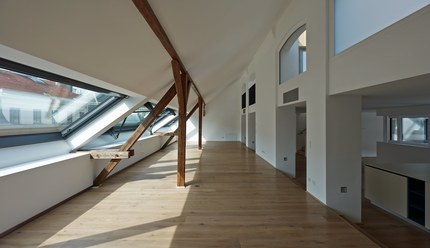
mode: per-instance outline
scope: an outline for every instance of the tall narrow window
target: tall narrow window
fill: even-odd
[[[306,25],[303,25],[294,32],[287,40],[282,47],[279,53],[279,85],[306,71],[307,69],[307,53],[306,46],[307,48],[306,33]]]
[[[10,123],[16,125],[20,124],[20,109],[18,108],[10,108],[9,113],[10,111]]]
[[[242,109],[246,108],[246,93],[244,93],[242,94],[241,103],[241,107]]]
[[[398,123],[397,118],[391,118],[389,119],[390,121],[390,140],[393,141],[398,141]]]
[[[307,60],[306,53],[306,48],[305,46],[301,46],[300,48],[299,46],[299,74],[305,72],[307,69],[307,63],[306,58]]]
[[[249,106],[250,106],[256,103],[256,86],[255,84],[253,85],[249,88]]]
[[[41,110],[39,109],[34,109],[33,112],[33,124],[42,124],[42,119]]]

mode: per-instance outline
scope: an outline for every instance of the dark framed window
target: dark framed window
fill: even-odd
[[[250,106],[256,103],[256,84],[252,85],[249,89],[249,106]]]
[[[241,107],[242,109],[246,108],[246,93],[243,93],[241,99]]]
[[[428,123],[429,117],[388,117],[389,121],[388,128],[389,126],[389,141],[394,142],[406,143],[423,144],[429,144],[428,130],[429,122]]]

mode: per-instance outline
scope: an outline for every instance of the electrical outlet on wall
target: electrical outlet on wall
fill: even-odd
[[[347,187],[345,186],[341,186],[340,188],[340,192],[343,193],[347,193]]]

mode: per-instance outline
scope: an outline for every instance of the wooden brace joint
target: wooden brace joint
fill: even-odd
[[[130,156],[134,156],[134,151],[133,149],[126,151],[121,151],[118,149],[109,149],[107,150],[94,150],[90,151],[91,159],[126,159],[132,157]]]

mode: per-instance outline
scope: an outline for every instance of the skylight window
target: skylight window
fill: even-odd
[[[1,59],[0,62],[0,136],[4,136],[47,133],[60,133],[63,137],[69,134],[79,127],[103,109],[123,97],[115,92],[111,92],[60,76],[5,60]]]
[[[153,104],[149,102],[143,106],[134,111],[124,119],[120,121],[116,124],[109,130],[105,133],[109,134],[117,140],[122,133],[129,132],[136,130],[138,126],[142,123],[149,114],[153,108]],[[160,128],[171,125],[177,121],[176,114],[174,110],[170,108],[165,108],[160,114],[157,118],[151,125],[148,129],[143,136],[148,136],[160,129]],[[126,135],[131,135],[131,132]]]

